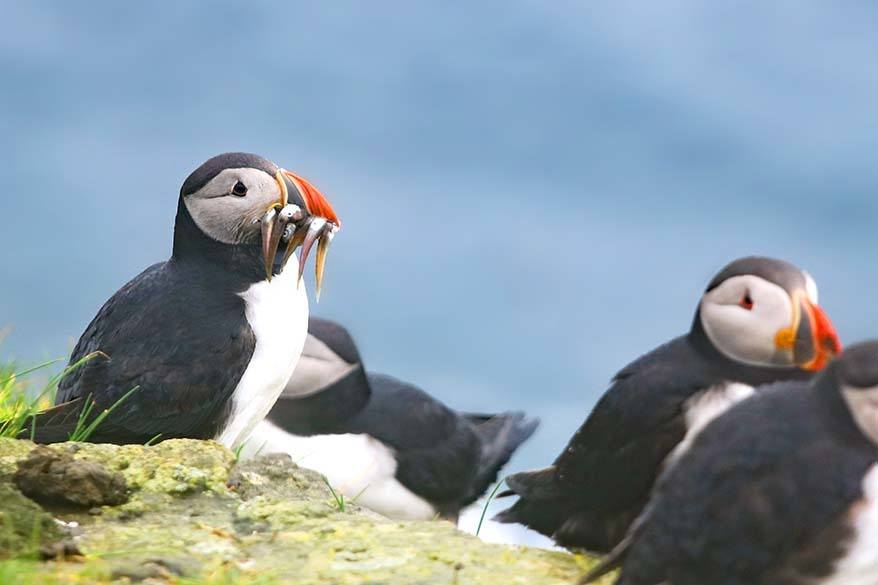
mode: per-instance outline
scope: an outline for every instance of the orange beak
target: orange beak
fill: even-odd
[[[823,369],[831,359],[842,351],[842,346],[832,322],[821,308],[810,300],[805,291],[797,291],[792,295],[793,307],[793,325],[778,331],[775,341],[777,348],[792,352],[794,362],[803,369],[809,371],[817,371]]]
[[[319,300],[329,245],[340,226],[341,222],[329,202],[315,186],[300,176],[284,169],[279,169],[275,177],[280,189],[279,201],[272,204],[261,219],[263,258],[267,281],[271,280],[276,256],[281,241],[286,241],[286,247],[280,267],[284,267],[296,249],[301,246],[299,258],[299,277],[300,281],[310,250],[317,244],[315,270],[317,299]]]
[[[824,311],[817,305],[803,299],[804,315],[809,322],[814,357],[809,361],[803,364],[802,368],[811,371],[821,370],[834,357],[842,351],[842,345],[839,339],[834,326]]]
[[[308,212],[315,216],[322,217],[341,228],[341,222],[328,201],[321,192],[308,181],[302,177],[290,171],[282,170],[281,172],[295,185],[304,198]]]

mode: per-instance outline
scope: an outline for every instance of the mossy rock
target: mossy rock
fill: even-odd
[[[40,551],[63,539],[56,521],[38,505],[23,495],[8,482],[0,482],[0,560],[15,557],[26,557],[39,555]]]
[[[0,562],[0,583],[129,583],[274,583],[360,585],[496,584],[548,585],[573,584],[595,561],[589,557],[528,548],[486,544],[445,522],[394,522],[346,503],[343,511],[319,474],[296,467],[287,456],[267,456],[235,466],[233,454],[214,442],[175,440],[148,447],[59,443],[51,447],[123,475],[128,487],[127,503],[84,510],[45,509],[60,521],[78,523],[76,546],[85,558],[79,562],[40,562],[20,560]],[[26,441],[0,440],[0,489],[14,490],[9,483],[17,462],[27,457],[34,446]],[[49,516],[21,494],[32,514]]]

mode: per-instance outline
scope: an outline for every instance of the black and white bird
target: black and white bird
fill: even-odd
[[[733,404],[753,394],[757,386],[778,381],[808,378],[841,348],[831,322],[817,304],[817,285],[806,272],[782,260],[749,256],[732,262],[715,275],[702,297],[690,331],[634,361],[615,375],[611,386],[553,464],[545,469],[515,474],[506,479],[510,495],[518,494],[518,502],[498,516],[498,521],[521,523],[553,538],[559,545],[599,552],[609,551],[623,538],[631,522],[641,513],[657,475],[684,451],[698,431]]]
[[[878,581],[878,341],[853,345],[808,384],[787,382],[739,405],[717,419],[697,437],[689,451],[659,480],[649,505],[622,546],[614,554],[614,560],[623,563],[618,585],[875,585]]]
[[[66,441],[84,410],[96,415],[121,401],[90,437],[93,442],[141,443],[154,438],[213,438],[234,449],[269,411],[294,370],[305,341],[309,309],[301,274],[311,247],[317,242],[317,282],[321,282],[328,244],[340,222],[324,196],[307,181],[261,157],[243,153],[228,153],[209,159],[184,180],[179,196],[171,259],[151,266],[125,285],[104,304],[80,338],[71,356],[71,365],[94,356],[66,374],[59,384],[55,406],[37,418],[35,438],[39,442]],[[298,269],[283,267],[301,244]]]
[[[460,413],[449,408],[415,386],[388,376],[366,372],[355,343],[345,328],[331,321],[312,317],[303,355],[289,383],[267,418],[259,424],[242,451],[244,457],[273,452],[289,453],[297,464],[321,472],[336,489],[359,504],[396,519],[428,519],[440,516],[454,521],[462,509],[477,500],[496,479],[499,471],[520,445],[532,435],[539,423],[516,411],[493,415]]]

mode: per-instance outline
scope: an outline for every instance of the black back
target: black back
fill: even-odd
[[[878,449],[857,430],[830,377],[822,375],[819,383],[806,388],[800,382],[777,386],[723,414],[697,437],[691,448],[658,483],[646,516],[632,538],[620,581],[626,585],[651,585],[666,582],[676,585],[713,584],[717,585],[804,584],[829,574],[849,535],[846,512],[861,496],[862,477],[878,460]]]

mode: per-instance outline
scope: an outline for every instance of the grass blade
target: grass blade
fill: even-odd
[[[87,401],[88,403],[83,409],[80,415],[73,433],[69,436],[69,441],[78,442],[83,442],[87,441],[101,423],[121,404],[140,388],[140,385],[134,387],[121,397],[112,405],[99,414],[92,422],[87,425],[84,424],[96,403],[89,394]]]
[[[11,374],[0,382],[0,386],[7,384],[17,378],[22,377],[51,365],[59,362],[63,360],[63,358],[56,358],[18,372]]]
[[[497,484],[489,495],[482,510],[478,524],[476,529],[475,534],[478,538],[486,515],[487,510],[491,503],[495,498],[500,488],[504,484],[505,479],[501,479]]]

